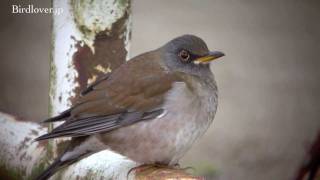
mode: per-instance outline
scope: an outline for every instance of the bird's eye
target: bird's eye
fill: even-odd
[[[181,61],[186,62],[188,62],[190,58],[190,56],[189,52],[185,50],[181,50],[179,53],[179,58],[180,56]]]

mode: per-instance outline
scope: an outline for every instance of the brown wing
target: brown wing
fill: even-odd
[[[151,52],[136,58],[124,64],[117,69],[106,78],[89,87],[84,94],[78,101],[74,107],[58,116],[50,119],[58,120],[62,119],[67,121],[55,129],[50,133],[36,139],[38,140],[66,136],[76,137],[88,135],[101,132],[106,132],[120,127],[125,126],[144,120],[152,119],[159,115],[163,112],[162,106],[166,92],[168,92],[175,81],[178,81],[177,77],[165,70]]]

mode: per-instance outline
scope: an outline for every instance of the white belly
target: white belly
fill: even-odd
[[[177,127],[175,131],[171,132],[173,137],[175,135],[174,148],[174,152],[170,164],[175,164],[190,148],[196,139],[203,135],[210,125],[214,117],[216,111],[217,105],[217,98],[216,94],[212,94],[205,99],[195,96],[186,88],[184,84],[180,83],[175,85],[173,89],[169,94],[167,98],[167,102],[164,106],[165,109],[168,109],[167,114],[160,119],[169,123],[174,120],[175,122],[171,125]],[[175,126],[177,122],[179,125]]]
[[[166,111],[154,120],[142,121],[132,125],[118,129],[105,136],[109,141],[107,144],[111,149],[132,159],[137,162],[146,164],[159,163],[173,165],[177,163],[179,159],[183,156],[192,145],[197,138],[204,134],[213,120],[217,106],[217,98],[216,93],[203,96],[207,98],[198,97],[191,93],[185,86],[185,84],[177,83],[167,95],[165,103],[162,108]]]

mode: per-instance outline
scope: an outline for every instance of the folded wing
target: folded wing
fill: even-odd
[[[166,94],[171,88],[173,83],[178,81],[177,77],[164,69],[151,55],[144,55],[143,58],[136,58],[124,64],[110,74],[101,79],[87,88],[74,106],[55,117],[49,119],[44,122],[65,121],[64,123],[54,129],[49,133],[39,137],[35,140],[41,140],[60,137],[75,137],[93,135],[91,134],[106,132],[125,126],[131,125],[140,121],[151,120],[162,114],[164,110],[162,106]]]

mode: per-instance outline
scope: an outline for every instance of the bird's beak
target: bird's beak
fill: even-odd
[[[199,58],[194,61],[195,64],[207,63],[214,60],[219,58],[225,55],[223,52],[216,51],[212,51],[210,52],[209,53],[209,54],[205,56]]]

